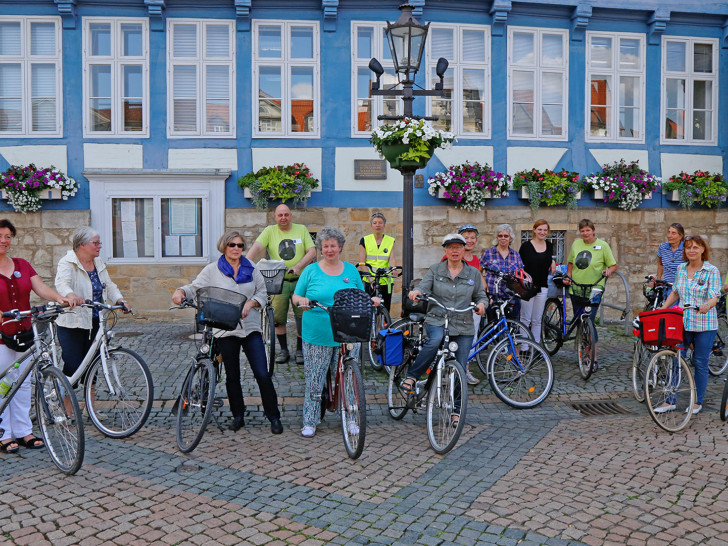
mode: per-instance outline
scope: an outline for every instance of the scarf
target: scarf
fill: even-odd
[[[232,278],[239,284],[252,282],[253,278],[252,272],[254,268],[253,264],[242,255],[240,259],[240,265],[237,276],[235,278],[233,268],[223,255],[221,255],[217,264],[219,269],[224,275]]]

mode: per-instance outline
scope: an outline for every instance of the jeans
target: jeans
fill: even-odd
[[[88,330],[80,328],[68,328],[57,325],[57,332],[59,341],[62,349],[63,367],[63,374],[70,378],[75,374],[86,355],[92,344],[99,328],[99,317],[94,317],[92,321],[92,329]],[[83,378],[81,378],[81,383],[83,383]]]
[[[231,411],[234,417],[239,417],[244,414],[245,408],[241,385],[240,360],[240,354],[241,346],[245,353],[259,388],[265,416],[270,420],[280,418],[277,394],[268,370],[268,365],[263,340],[260,332],[253,332],[246,337],[230,336],[220,338],[216,341],[218,349],[223,359],[226,375],[226,388]]]
[[[708,362],[714,340],[717,330],[709,330],[700,332],[684,331],[684,345],[687,349],[692,343],[694,346],[692,358],[692,362],[695,370],[694,377],[697,397],[696,402],[698,405],[702,405],[709,378]]]
[[[407,372],[407,377],[417,380],[425,372],[427,368],[434,360],[441,343],[444,336],[444,327],[425,324],[428,339],[418,354],[414,362]],[[450,340],[458,342],[458,349],[456,353],[456,360],[465,368],[467,364],[467,360],[473,341],[473,337],[469,335],[461,335],[457,336],[450,336]]]

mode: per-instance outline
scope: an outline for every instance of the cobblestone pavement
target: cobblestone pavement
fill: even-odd
[[[728,428],[716,414],[723,378],[711,378],[705,408],[683,432],[671,435],[658,429],[631,395],[629,377],[633,340],[600,328],[600,371],[585,383],[577,372],[573,343],[563,347],[555,359],[555,385],[552,395],[539,409],[514,410],[496,400],[485,381],[471,391],[466,428],[455,450],[445,456],[435,455],[427,442],[424,415],[408,415],[398,423],[387,417],[385,376],[365,368],[368,414],[366,448],[356,462],[346,457],[336,415],[330,413],[311,440],[299,436],[303,390],[303,369],[292,362],[277,369],[275,377],[286,431],[280,436],[270,435],[250,369],[245,372],[246,428],[237,433],[221,432],[211,423],[199,447],[189,457],[177,451],[170,409],[194,350],[190,324],[126,320],[119,325],[117,342],[142,354],[153,371],[156,403],[146,427],[125,441],[105,438],[86,421],[86,455],[82,469],[70,478],[57,471],[44,449],[0,456],[4,487],[0,491],[0,541],[18,544],[238,544],[396,543],[401,544],[727,544],[728,538]],[[571,407],[571,401],[616,401],[624,414],[586,418]],[[225,408],[216,417],[225,426],[230,416]]]

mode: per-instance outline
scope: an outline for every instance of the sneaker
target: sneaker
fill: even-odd
[[[313,426],[305,426],[301,429],[301,433],[303,437],[307,437],[309,438],[314,436],[317,429]]]
[[[358,435],[360,431],[359,427],[356,422],[353,422],[353,421],[348,423],[348,433],[351,435]]]
[[[674,404],[666,404],[668,405],[661,406],[654,408],[654,412],[659,414],[669,412],[667,411],[672,411],[676,409],[676,405]]]
[[[304,358],[302,350],[297,350],[295,354],[295,358],[296,364],[301,365],[305,364],[304,363]]]
[[[592,363],[592,373],[598,371],[599,367],[598,361],[596,360],[595,359]]]
[[[467,381],[468,385],[478,385],[481,381],[474,376],[470,371],[467,371],[466,376]]]
[[[275,363],[280,364],[286,363],[289,359],[290,358],[290,354],[288,350],[284,350],[279,352],[275,359]]]
[[[699,414],[702,409],[702,405],[694,405],[692,409],[692,414],[694,415]],[[687,410],[686,408],[686,413],[690,411],[690,408],[688,408]]]

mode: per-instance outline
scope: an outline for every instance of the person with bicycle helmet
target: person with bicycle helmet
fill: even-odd
[[[376,212],[371,215],[370,224],[374,232],[361,238],[359,244],[359,263],[365,263],[371,266],[374,270],[397,265],[392,251],[396,240],[391,236],[384,233],[387,218],[380,212]],[[380,282],[380,291],[384,307],[390,311],[393,288],[393,279],[384,277]],[[366,274],[363,278],[365,285],[365,290],[373,296],[367,283],[372,280]],[[398,275],[398,272],[393,272],[392,275]]]

